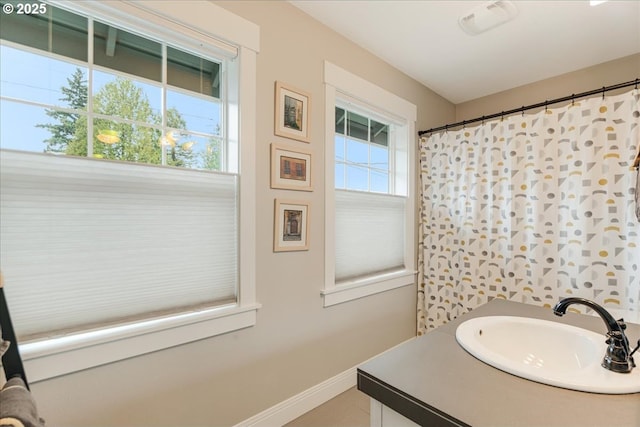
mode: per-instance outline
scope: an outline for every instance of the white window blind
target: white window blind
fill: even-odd
[[[406,197],[363,192],[335,190],[335,239],[336,243],[335,270],[336,281],[342,281],[366,275],[370,275],[386,271],[404,268],[405,222]]]
[[[130,320],[177,312],[185,312],[185,308],[217,305],[236,301],[238,282],[238,179],[237,175],[162,167],[1,150],[0,167],[0,265],[7,284],[6,291],[11,302],[12,317],[22,340]]]

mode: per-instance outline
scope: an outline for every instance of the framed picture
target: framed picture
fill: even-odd
[[[312,191],[311,182],[311,153],[305,150],[293,149],[280,145],[271,143],[271,188],[276,188],[293,190]]]
[[[309,246],[309,203],[300,201],[291,201],[275,199],[274,252],[308,250]]]
[[[283,84],[282,82],[276,81],[275,94],[275,134],[281,136],[298,140],[305,142],[310,142],[309,125],[309,117],[311,97],[308,93]]]

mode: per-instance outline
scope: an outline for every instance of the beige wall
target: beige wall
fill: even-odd
[[[634,80],[640,77],[640,53],[630,56],[607,62],[588,68],[565,74],[506,91],[456,105],[456,117],[455,122],[472,119],[487,115],[518,108],[524,105],[531,105],[603,87]]]
[[[323,168],[324,156],[322,63],[327,60],[418,105],[418,129],[435,126],[454,120],[453,105],[385,63],[316,22],[288,3],[280,1],[235,2],[216,3],[261,26],[261,50],[258,56],[257,76],[257,297],[262,306],[258,313],[257,326],[247,329],[34,384],[32,388],[42,414],[50,426],[230,426],[313,386],[415,335],[416,292],[414,287],[406,287],[324,309],[320,293],[324,278],[324,195]],[[309,145],[273,136],[274,83],[277,79],[310,92],[312,96],[311,129],[312,141]],[[269,189],[269,145],[274,141],[310,149],[314,154],[312,194]],[[297,198],[311,201],[310,251],[306,252],[272,253],[274,198]]]

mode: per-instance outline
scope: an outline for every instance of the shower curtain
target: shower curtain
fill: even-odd
[[[609,309],[640,310],[640,224],[635,215],[634,191],[636,175],[632,165],[638,150],[640,134],[640,92],[636,89],[623,94],[576,100],[565,106],[530,114],[524,113],[488,122],[476,127],[434,134],[420,141],[421,192],[419,243],[418,333],[422,334],[494,298],[500,298],[543,306],[552,306],[562,297],[575,296],[591,299]]]

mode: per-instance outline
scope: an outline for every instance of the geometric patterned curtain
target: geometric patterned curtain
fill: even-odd
[[[500,298],[549,307],[563,297],[578,296],[592,300],[607,308],[640,311],[640,223],[636,217],[634,195],[637,176],[632,166],[640,145],[640,92],[635,89],[623,94],[577,100],[568,105],[535,113],[511,116],[485,123],[477,127],[435,134],[421,141],[420,154],[421,178],[418,317],[418,333],[422,334],[494,298]]]

